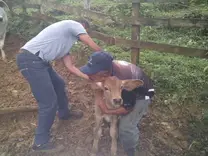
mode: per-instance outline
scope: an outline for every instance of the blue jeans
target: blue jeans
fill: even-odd
[[[35,134],[35,139],[34,143],[38,145],[39,144],[43,144],[48,142],[50,138],[50,130],[55,118],[56,113],[57,109],[58,111],[59,118],[65,117],[69,115],[68,100],[67,93],[66,95],[65,88],[65,84],[63,80],[53,69],[50,64],[42,60],[42,59],[35,55],[27,51],[23,50],[23,52],[17,55],[17,65],[20,71],[30,85],[31,90],[36,100],[37,100],[39,109],[38,114],[38,122]]]

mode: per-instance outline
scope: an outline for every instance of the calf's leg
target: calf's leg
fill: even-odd
[[[101,136],[102,132],[102,126],[101,128],[102,123],[102,119],[103,120],[101,116],[96,116],[96,124],[94,130],[94,138],[93,143],[92,152],[91,156],[96,156],[96,154],[98,150],[98,146],[99,140]]]
[[[117,116],[113,116],[110,127],[110,135],[112,140],[111,147],[111,156],[116,156],[117,154],[117,145],[118,131],[117,123],[118,121]]]

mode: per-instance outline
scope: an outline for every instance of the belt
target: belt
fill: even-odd
[[[45,61],[39,56],[40,52],[41,51],[36,52],[35,54],[25,49],[21,49],[20,48],[19,53],[24,52],[26,52],[32,54],[36,56],[42,60]]]
[[[20,48],[19,53],[24,52],[30,53],[30,54],[34,55],[40,59],[44,62],[48,64],[50,64],[52,62],[44,60],[39,56],[40,52],[41,51],[36,52],[35,54],[25,49],[21,49]]]
[[[44,61],[39,55],[40,53],[40,51],[37,52],[33,55],[35,55],[39,58]]]
[[[49,61],[44,60],[39,56],[40,52],[40,51],[37,52],[33,55],[35,55],[40,59],[47,64],[51,64],[51,62]]]

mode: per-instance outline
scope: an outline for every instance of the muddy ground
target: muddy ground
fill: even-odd
[[[55,64],[55,68],[58,73],[62,75],[67,85],[70,103],[72,103],[74,109],[81,109],[84,113],[84,117],[80,120],[72,120],[61,123],[56,119],[52,129],[53,138],[55,139],[57,144],[62,144],[66,147],[64,151],[54,155],[65,156],[89,156],[92,144],[92,135],[94,123],[93,108],[93,97],[92,92],[87,82],[75,76],[71,75],[70,74],[59,60]],[[140,148],[147,153],[142,156],[178,156],[183,155],[183,153],[188,147],[187,135],[184,129],[185,122],[183,119],[177,120],[180,116],[181,110],[177,111],[178,108],[166,109],[168,108],[161,108],[158,101],[152,104],[150,109],[148,115],[144,117],[139,127],[140,131]],[[15,62],[15,56],[20,48],[25,42],[25,40],[16,35],[10,34],[6,40],[5,49],[8,59],[7,63],[0,60],[0,108],[24,106],[32,106],[36,105],[36,102],[32,95],[28,84],[18,71]],[[30,147],[33,140],[33,136],[36,125],[37,112],[29,112],[27,113],[23,113],[0,116],[0,156],[26,156],[30,151]],[[108,126],[104,124],[104,130],[103,135],[100,141],[99,156],[109,156],[110,146],[110,139]],[[118,156],[125,156],[121,147],[119,146]],[[175,113],[172,112],[173,109]]]

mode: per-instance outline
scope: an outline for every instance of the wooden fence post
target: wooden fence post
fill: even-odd
[[[25,0],[20,1],[22,2],[22,7],[24,15],[25,14],[27,14],[27,8],[25,6],[25,2],[26,4]]]
[[[137,22],[139,18],[139,16],[140,0],[133,0],[132,3],[132,32],[131,39],[134,40],[138,40],[136,41],[140,42],[140,26],[135,24],[136,20]],[[132,47],[131,50],[131,61],[133,64],[137,64],[136,63],[138,59],[137,59],[139,56],[140,49],[138,48],[136,48]]]
[[[91,0],[84,0],[84,9],[90,10],[90,8]]]

